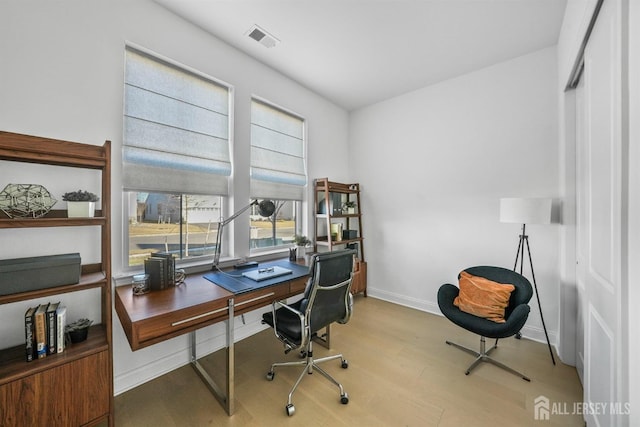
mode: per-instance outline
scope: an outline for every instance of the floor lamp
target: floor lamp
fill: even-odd
[[[553,364],[556,365],[555,360],[549,339],[543,315],[534,271],[528,237],[526,233],[526,224],[550,224],[551,218],[551,210],[552,200],[549,198],[502,198],[500,201],[500,222],[507,223],[517,223],[522,224],[522,232],[519,237],[519,242],[513,270],[516,271],[520,262],[519,274],[523,274],[523,270],[525,251],[525,245],[528,257],[536,296],[541,319],[546,339]]]

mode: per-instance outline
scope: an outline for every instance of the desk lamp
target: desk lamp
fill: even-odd
[[[257,204],[260,216],[265,217],[271,216],[275,211],[275,204],[270,200],[264,200],[260,202],[257,200],[253,200],[250,204],[241,209],[225,220],[221,220],[218,225],[214,258],[212,270],[219,270],[218,266],[221,250],[222,232],[224,227],[235,219],[251,207]]]
[[[555,365],[555,359],[550,344],[545,322],[543,316],[533,267],[531,253],[527,234],[526,233],[526,224],[550,224],[552,200],[549,198],[500,198],[500,222],[507,223],[517,223],[522,224],[522,231],[519,237],[519,241],[514,268],[515,272],[518,266],[518,261],[520,261],[519,273],[522,275],[523,271],[525,244],[527,252],[536,296],[541,319],[546,339],[553,364]]]

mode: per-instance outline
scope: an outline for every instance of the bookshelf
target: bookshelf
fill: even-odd
[[[0,426],[42,425],[71,426],[106,424],[113,427],[113,382],[111,300],[111,270],[110,209],[111,182],[110,169],[111,144],[108,140],[101,146],[52,139],[0,131],[0,160],[99,170],[101,175],[101,210],[92,218],[67,218],[65,210],[51,210],[42,218],[10,218],[0,211],[0,229],[75,227],[100,227],[100,240],[93,243],[100,246],[100,263],[82,265],[80,283],[70,284],[0,296],[0,305],[34,299],[40,299],[94,288],[100,291],[101,316],[100,323],[91,327],[87,341],[68,345],[62,353],[49,355],[43,359],[26,362],[24,344],[0,350]],[[23,328],[24,319],[16,319],[16,324]]]
[[[364,254],[362,224],[362,215],[360,199],[360,183],[345,184],[331,181],[327,178],[314,179],[314,222],[315,230],[314,251],[325,250],[332,251],[338,248],[355,247],[358,252],[358,259],[355,266],[354,277],[352,283],[352,294],[362,293],[366,296],[367,278],[366,280],[367,268]],[[332,226],[342,231],[348,231],[356,235],[333,233]],[[343,208],[348,201],[356,205],[351,210],[347,210]]]

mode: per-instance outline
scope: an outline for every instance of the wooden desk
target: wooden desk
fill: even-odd
[[[295,278],[282,276],[273,284],[237,294],[228,291],[199,275],[189,275],[183,285],[138,296],[134,296],[130,285],[115,287],[115,308],[131,347],[134,351],[148,346],[190,332],[191,365],[230,415],[234,413],[234,316],[271,304],[275,300],[280,300],[303,293],[309,275]],[[199,363],[196,356],[196,330],[222,321],[226,321],[226,356],[227,382],[225,392],[218,386]],[[273,263],[264,263],[259,267],[268,266]]]

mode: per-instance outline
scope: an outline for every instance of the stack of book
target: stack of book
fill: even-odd
[[[175,285],[175,260],[173,254],[165,252],[152,253],[150,257],[145,260],[145,273],[149,275],[149,284],[151,290],[161,290]]]
[[[64,337],[64,332],[66,321],[66,307],[57,302],[53,303],[41,304],[36,307],[32,307],[27,310],[25,314],[25,331],[26,353],[26,361],[29,362],[35,359],[43,358],[49,355],[62,352],[65,346]]]

